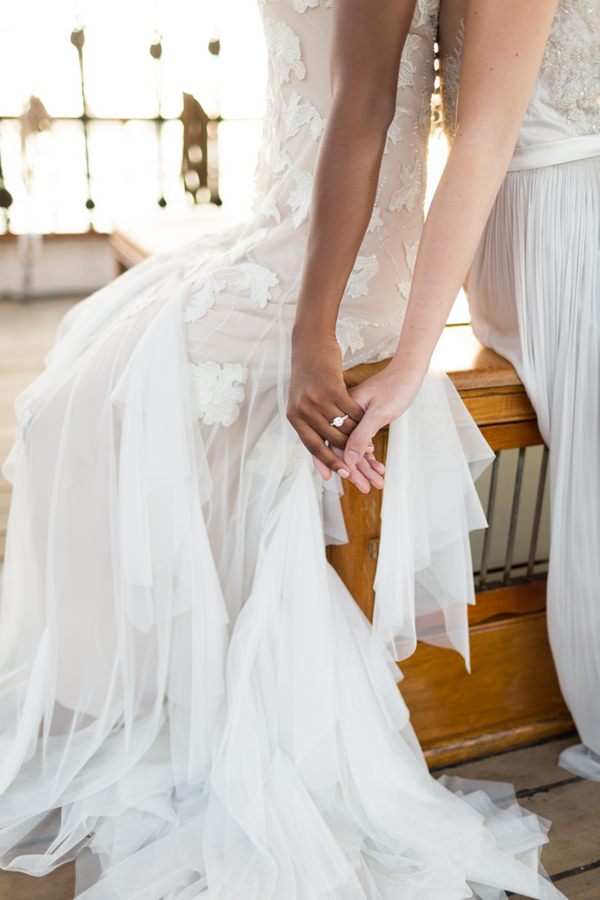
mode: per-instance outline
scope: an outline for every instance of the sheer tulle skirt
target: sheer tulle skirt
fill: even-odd
[[[417,635],[467,651],[465,602],[472,598],[468,529],[484,524],[470,473],[489,459],[489,451],[445,377],[430,376],[411,411],[392,426],[378,580],[378,617],[373,631],[325,559],[325,542],[345,539],[337,483],[323,488],[284,415],[293,303],[261,304],[223,287],[203,315],[189,322],[190,260],[198,260],[198,247],[151,259],[79,306],[68,316],[46,371],[19,400],[19,433],[6,470],[14,484],[0,626],[0,848],[3,867],[40,876],[77,857],[77,895],[90,900],[357,900],[499,898],[507,888],[541,899],[561,896],[539,872],[539,849],[546,839],[547,824],[517,806],[509,789],[437,782],[429,776],[400,694],[394,657],[411,653]]]
[[[482,341],[507,357],[516,365],[538,415],[540,429],[551,450],[552,543],[548,587],[548,630],[562,690],[589,753],[583,748],[570,748],[562,754],[561,763],[574,772],[600,780],[600,605],[597,600],[600,581],[600,481],[597,463],[600,453],[600,157],[508,174],[494,207],[470,277],[470,298],[474,328]]]

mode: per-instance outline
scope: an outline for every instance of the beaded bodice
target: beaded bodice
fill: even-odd
[[[521,148],[600,133],[600,0],[560,0],[547,43],[537,82],[523,123],[517,146]],[[442,44],[447,48],[441,59],[441,75],[444,112],[444,124],[449,134],[453,134],[456,123],[456,110],[464,33],[464,18],[460,18],[453,36],[445,35]]]

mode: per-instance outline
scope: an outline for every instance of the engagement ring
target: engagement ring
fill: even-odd
[[[349,416],[347,415],[339,416],[335,417],[330,423],[331,426],[336,427],[341,427]]]

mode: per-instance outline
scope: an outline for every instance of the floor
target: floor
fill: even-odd
[[[600,786],[574,777],[557,766],[556,761],[560,749],[572,742],[572,737],[491,756],[446,770],[461,777],[512,782],[523,805],[552,822],[551,839],[543,854],[543,863],[568,900],[600,900]],[[13,398],[41,369],[43,357],[51,344],[58,322],[72,301],[35,301],[25,306],[8,302],[0,302],[0,459],[5,457],[14,433]],[[74,889],[73,867],[68,864],[41,880],[17,874],[0,873],[0,900],[72,900]],[[0,562],[2,557],[9,497],[9,485],[0,478]]]

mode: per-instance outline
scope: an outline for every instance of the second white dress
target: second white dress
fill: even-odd
[[[550,448],[551,492],[551,547],[547,599],[549,637],[563,694],[584,743],[562,752],[561,764],[574,772],[600,781],[600,0],[560,0],[534,92],[520,134],[509,171],[499,193],[471,269],[468,292],[474,331],[482,342],[510,360],[517,369],[538,416],[541,433]],[[447,50],[442,61],[447,127],[452,134],[461,57],[462,28],[460,24],[453,35],[444,35]]]

